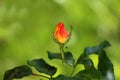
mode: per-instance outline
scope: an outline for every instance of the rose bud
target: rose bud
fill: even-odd
[[[69,37],[69,35],[65,28],[63,23],[61,22],[59,22],[56,26],[54,33],[54,38],[57,43],[62,44],[66,43],[68,41]]]

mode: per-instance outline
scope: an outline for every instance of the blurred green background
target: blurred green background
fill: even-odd
[[[64,74],[69,76],[70,75],[70,71],[69,67],[67,72],[60,66],[62,65],[61,61],[59,61],[55,60],[51,61],[47,58],[47,54],[46,51],[48,50],[54,52],[58,52],[59,50],[58,45],[52,40],[54,29],[55,27],[58,22],[64,22],[66,27],[69,32],[71,24],[73,26],[73,30],[72,37],[68,44],[67,43],[66,47],[69,47],[64,50],[67,51],[71,51],[76,59],[78,58],[78,57],[83,51],[85,47],[98,45],[98,44],[104,40],[109,40],[112,46],[110,48],[106,49],[108,57],[110,58],[114,65],[115,74],[116,80],[120,80],[120,58],[119,60],[120,54],[119,55],[120,49],[120,0],[67,0],[0,0],[0,80],[2,80],[5,71],[17,66],[25,64],[27,64],[27,60],[31,60],[37,58],[43,58],[49,63],[58,67],[58,73],[57,71],[56,76],[60,73],[64,73]],[[29,77],[21,79],[24,80],[37,80],[40,79],[33,76],[31,76]],[[94,55],[90,57],[94,60],[94,61],[97,65],[97,59]],[[80,67],[81,69],[84,67]]]

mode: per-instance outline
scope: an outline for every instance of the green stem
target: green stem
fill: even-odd
[[[49,80],[52,80],[53,79],[51,75]]]
[[[33,74],[35,73],[31,74],[34,76],[38,76],[46,78],[50,80],[51,78],[48,77],[43,75],[37,74]]]
[[[71,78],[73,76],[76,66],[75,64],[73,67],[73,69],[71,74]]]
[[[60,44],[60,51],[62,58],[62,62],[64,63],[65,62],[64,51],[64,45],[62,44]]]

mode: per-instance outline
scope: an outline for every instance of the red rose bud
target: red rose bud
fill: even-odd
[[[69,35],[65,28],[63,23],[61,22],[57,24],[54,32],[54,38],[58,43],[63,44],[67,42],[69,38]]]

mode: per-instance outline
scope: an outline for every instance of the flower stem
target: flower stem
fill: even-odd
[[[63,64],[65,61],[64,52],[64,48],[63,50],[64,46],[63,44],[60,44],[60,51],[62,59]]]

